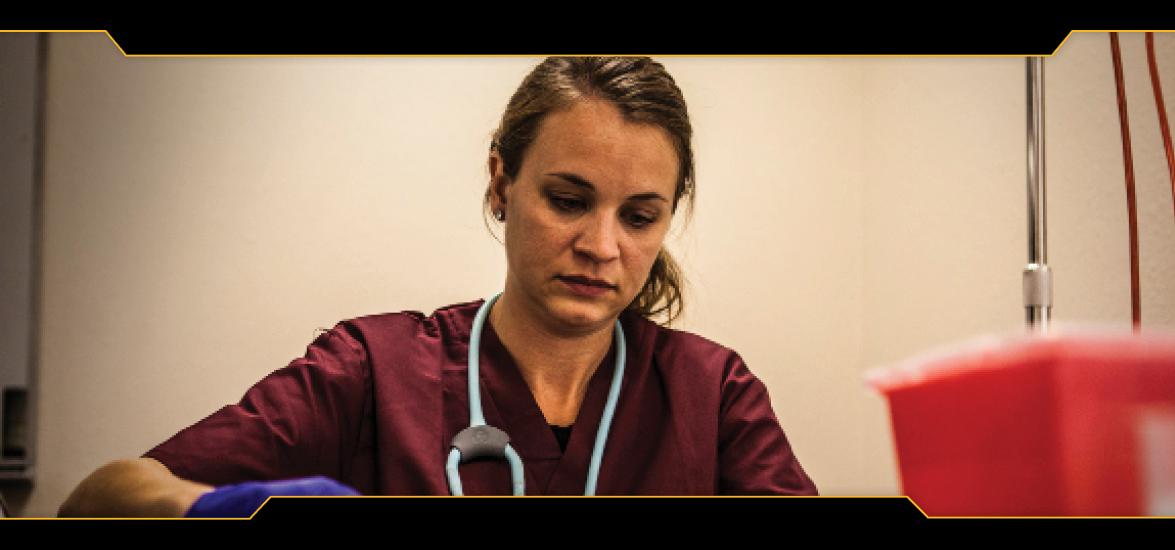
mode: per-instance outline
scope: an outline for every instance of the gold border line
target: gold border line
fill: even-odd
[[[1175,516],[1005,516],[998,515],[962,516],[929,516],[910,496],[898,495],[889,496],[869,495],[819,495],[815,496],[755,495],[602,495],[598,498],[617,499],[706,499],[710,500],[743,499],[905,499],[927,520],[1041,520],[1045,519],[1062,520],[1175,520]],[[95,517],[61,518],[54,517],[0,518],[0,523],[7,520],[26,521],[163,521],[251,521],[272,499],[404,499],[408,500],[425,499],[453,499],[448,495],[371,495],[349,496],[317,496],[271,495],[247,518],[234,517],[214,518],[119,517]],[[477,500],[488,499],[517,498],[538,500],[559,499],[585,499],[596,498],[579,495],[527,495],[520,497],[505,495],[471,495],[460,498]]]
[[[696,54],[658,54],[654,53],[624,54],[609,53],[605,54],[128,54],[107,30],[38,30],[30,29],[8,30],[0,29],[0,33],[104,33],[125,58],[373,58],[396,57],[427,58],[431,57],[444,58],[524,58],[545,57],[549,55],[565,55],[575,57],[594,55],[635,55],[665,58],[679,58],[683,57],[700,58],[778,58],[783,57],[798,58],[993,58],[1054,57],[1074,33],[1171,33],[1175,30],[1098,30],[1082,29],[1070,30],[1053,51],[1047,54]]]
[[[840,496],[822,495],[812,496],[798,495],[794,496],[774,495],[689,495],[675,496],[653,495],[599,495],[603,498],[636,499],[715,499],[719,500],[732,499],[827,499],[831,498],[842,499],[905,499],[927,520],[945,519],[988,520],[996,519],[1019,520],[1047,519],[1074,520],[1086,519],[1095,520],[1129,519],[1134,520],[1163,519],[1175,519],[1175,516],[929,516],[910,496]],[[376,499],[449,499],[454,497],[446,495],[362,495],[357,497],[341,496],[300,496],[270,495],[248,519],[252,520],[272,499],[343,498]],[[582,495],[523,495],[523,499],[575,499],[596,498]],[[469,495],[461,498],[474,499],[486,499],[519,498],[506,495]],[[220,519],[218,518],[188,518],[192,519]],[[227,519],[243,519],[241,518],[223,518]]]
[[[492,58],[524,58],[545,57],[540,54],[128,54],[107,30],[83,30],[77,29],[57,30],[20,29],[16,30],[0,29],[0,33],[104,33],[125,58],[381,58],[385,57]],[[787,54],[637,54],[666,58],[778,58],[782,57],[801,58],[977,58],[1054,57],[1074,33],[1147,33],[1173,33],[1175,30],[1101,30],[1079,29],[1070,30],[1054,50],[1047,54]],[[926,519],[1119,519],[1175,519],[1175,516],[931,516],[909,496],[842,496],[822,495],[818,496],[716,495],[697,496],[609,495],[605,498],[639,499],[648,498],[662,499],[697,498],[711,499],[780,498],[820,499],[824,498],[879,499],[905,498]],[[0,518],[0,522],[8,520],[33,521],[56,520],[81,521],[204,520],[217,520],[250,521],[272,498],[310,498],[417,499],[452,498],[445,495],[367,495],[358,497],[340,496],[269,496],[249,518],[150,518],[128,517],[97,518],[15,517]],[[526,495],[525,498],[586,498],[581,495]],[[464,497],[473,499],[500,498],[508,495],[473,495]],[[574,56],[597,55],[593,54],[575,54]]]

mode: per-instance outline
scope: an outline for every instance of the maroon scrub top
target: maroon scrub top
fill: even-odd
[[[341,322],[315,340],[304,355],[252,386],[238,404],[226,406],[142,455],[160,461],[181,478],[212,485],[326,475],[370,495],[449,495],[445,467],[451,439],[468,425],[467,364],[471,325],[482,300],[441,308],[429,317],[414,311],[366,316]],[[597,495],[816,494],[816,488],[795,457],[771,407],[767,391],[734,351],[698,336],[660,326],[632,311],[620,315],[627,342],[625,375],[600,470]],[[487,321],[481,341],[481,394],[486,423],[506,430],[524,463],[526,494],[583,495],[594,442],[614,370],[615,343],[594,373],[564,453],[506,348]],[[459,467],[465,495],[509,495],[512,485],[507,461],[482,459]]]

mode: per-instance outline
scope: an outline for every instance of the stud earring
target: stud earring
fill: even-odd
[[[505,219],[505,214],[504,210],[497,210],[495,214],[496,218],[500,221],[504,221]]]

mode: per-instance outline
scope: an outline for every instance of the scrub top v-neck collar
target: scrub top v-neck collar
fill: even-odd
[[[484,325],[481,343],[481,389],[487,422],[505,430],[511,438],[511,444],[522,458],[525,466],[527,486],[536,488],[530,494],[583,494],[592,450],[614,370],[616,347],[614,338],[607,353],[592,375],[565,452],[561,450],[558,442],[512,357],[499,338],[490,321]],[[623,399],[625,392],[622,386],[620,402],[617,406],[617,421],[623,421]],[[606,478],[607,470],[601,467],[601,480]]]

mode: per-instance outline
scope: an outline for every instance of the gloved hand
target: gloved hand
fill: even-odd
[[[323,476],[315,476],[302,478],[264,482],[249,482],[222,486],[199,497],[186,513],[184,517],[214,517],[218,518],[231,517],[249,517],[262,505],[269,496],[359,496],[355,489]]]

